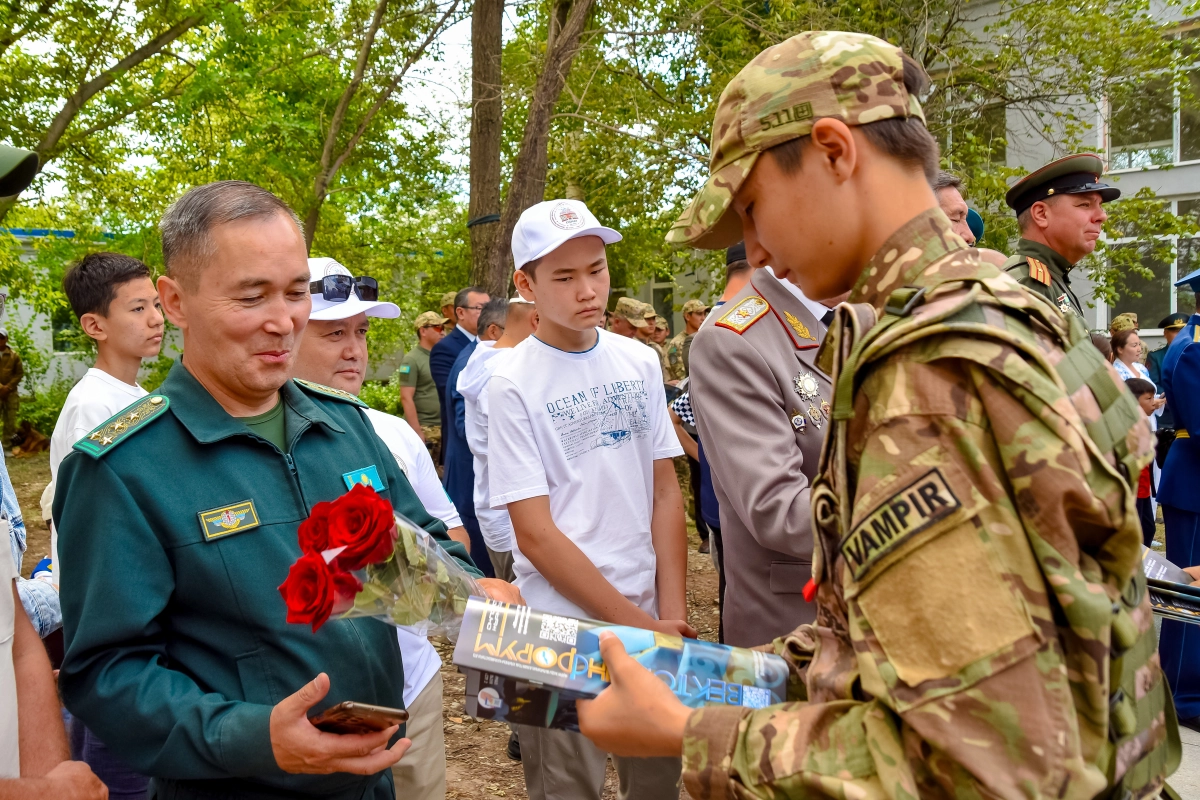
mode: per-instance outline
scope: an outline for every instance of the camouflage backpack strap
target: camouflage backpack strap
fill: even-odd
[[[1102,410],[1100,419],[1086,425],[1089,435],[1101,451],[1114,453],[1124,478],[1132,485],[1137,479],[1143,465],[1137,453],[1131,452],[1130,433],[1135,425],[1142,424],[1143,415],[1132,394],[1114,381],[1109,371],[1109,365],[1092,343],[1089,335],[1078,316],[1070,315],[1067,319],[1069,326],[1069,341],[1066,356],[1055,366],[1070,396],[1084,386],[1088,387]]]

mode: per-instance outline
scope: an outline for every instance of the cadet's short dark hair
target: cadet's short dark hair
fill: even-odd
[[[152,277],[149,267],[138,259],[118,253],[106,252],[90,253],[69,267],[62,279],[64,292],[77,319],[90,312],[106,316],[119,286],[132,280]]]
[[[167,275],[193,290],[198,282],[201,262],[215,253],[210,231],[216,226],[244,219],[282,214],[291,220],[303,236],[303,226],[297,215],[285,202],[269,191],[249,182],[229,180],[214,182],[191,189],[170,206],[159,224]]]
[[[479,316],[477,330],[480,334],[484,333],[490,325],[495,324],[503,328],[506,322],[509,306],[507,298],[498,297],[490,300],[482,309]]]
[[[727,285],[734,276],[750,270],[751,266],[747,260],[741,259],[727,264],[725,268],[725,282]]]
[[[871,144],[886,155],[912,167],[920,168],[931,186],[937,179],[939,168],[939,149],[936,141],[918,117],[886,119],[857,126]],[[810,141],[810,135],[787,141],[768,150],[784,173],[789,175],[799,171],[803,151]],[[905,89],[910,96],[919,97],[929,85],[929,78],[920,64],[906,54],[902,54]]]
[[[1141,397],[1148,394],[1152,395],[1156,393],[1156,388],[1152,382],[1142,378],[1131,378],[1124,381],[1127,387],[1134,397]]]

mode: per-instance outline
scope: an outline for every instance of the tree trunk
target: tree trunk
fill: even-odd
[[[472,17],[472,111],[470,137],[470,189],[468,213],[469,222],[500,213],[502,113],[501,73],[503,0],[475,0]],[[485,289],[491,296],[507,296],[511,288],[506,276],[491,271],[492,252],[497,244],[500,228],[498,220],[472,224],[469,229],[472,258],[471,283]]]
[[[527,117],[523,137],[499,224],[499,235],[488,266],[489,284],[500,283],[507,285],[512,266],[510,249],[512,233],[518,218],[525,209],[543,200],[547,168],[549,130],[552,112],[565,85],[574,57],[579,49],[582,32],[595,0],[574,0],[562,24],[558,23],[569,0],[563,0],[553,12],[545,64],[536,84]]]

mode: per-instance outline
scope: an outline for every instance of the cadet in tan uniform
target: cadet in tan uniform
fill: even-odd
[[[603,636],[600,647],[613,684],[594,700],[578,702],[581,731],[603,748],[649,756],[684,755],[684,782],[692,798],[1082,800],[1156,797],[1180,759],[1178,731],[1157,653],[1154,625],[1141,564],[1141,536],[1129,483],[1150,459],[1150,427],[1081,324],[989,264],[953,233],[932,192],[939,156],[917,98],[928,84],[920,65],[880,38],[844,32],[806,32],[765,50],[727,85],[717,105],[709,179],[667,239],[713,249],[744,235],[749,259],[795,279],[809,296],[829,297],[851,288],[851,304],[839,307],[819,357],[837,387],[812,502],[817,533],[810,592],[818,604],[818,620],[774,644],[795,670],[791,702],[757,710],[733,706],[685,707],[664,683],[624,653],[619,638]]]
[[[1073,266],[1094,250],[1107,216],[1101,204],[1120,198],[1120,190],[1100,181],[1104,163],[1095,154],[1078,154],[1057,160],[1028,175],[1012,186],[1006,194],[1006,203],[1016,212],[1021,236],[1014,253],[1004,265],[1005,270],[1021,284],[1051,301],[1064,314],[1074,314],[1082,318],[1082,306],[1070,284],[1069,274]]]
[[[723,623],[725,644],[748,647],[762,645],[816,618],[816,605],[805,600],[802,591],[812,572],[813,535],[809,494],[828,420],[832,390],[827,376],[814,363],[826,326],[821,317],[833,312],[777,279],[770,269],[759,269],[746,286],[717,312],[715,319],[696,334],[690,350],[691,401],[719,503],[725,580]]]

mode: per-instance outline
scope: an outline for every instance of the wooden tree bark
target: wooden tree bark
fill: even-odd
[[[494,274],[490,269],[493,251],[496,246],[500,227],[498,221],[487,221],[488,216],[500,214],[501,182],[502,95],[501,88],[502,26],[503,0],[475,0],[472,19],[472,111],[470,137],[470,191],[468,211],[470,240],[472,256],[471,284],[482,287],[492,296],[508,296],[510,288],[506,275]]]
[[[500,221],[497,241],[492,249],[488,271],[487,285],[508,285],[512,262],[510,246],[513,229],[519,216],[526,208],[543,200],[547,168],[549,130],[552,112],[565,85],[573,60],[579,49],[583,30],[595,0],[564,0],[555,8],[551,23],[545,64],[535,86],[527,117],[521,146],[517,157]],[[569,3],[569,13],[563,15]]]

